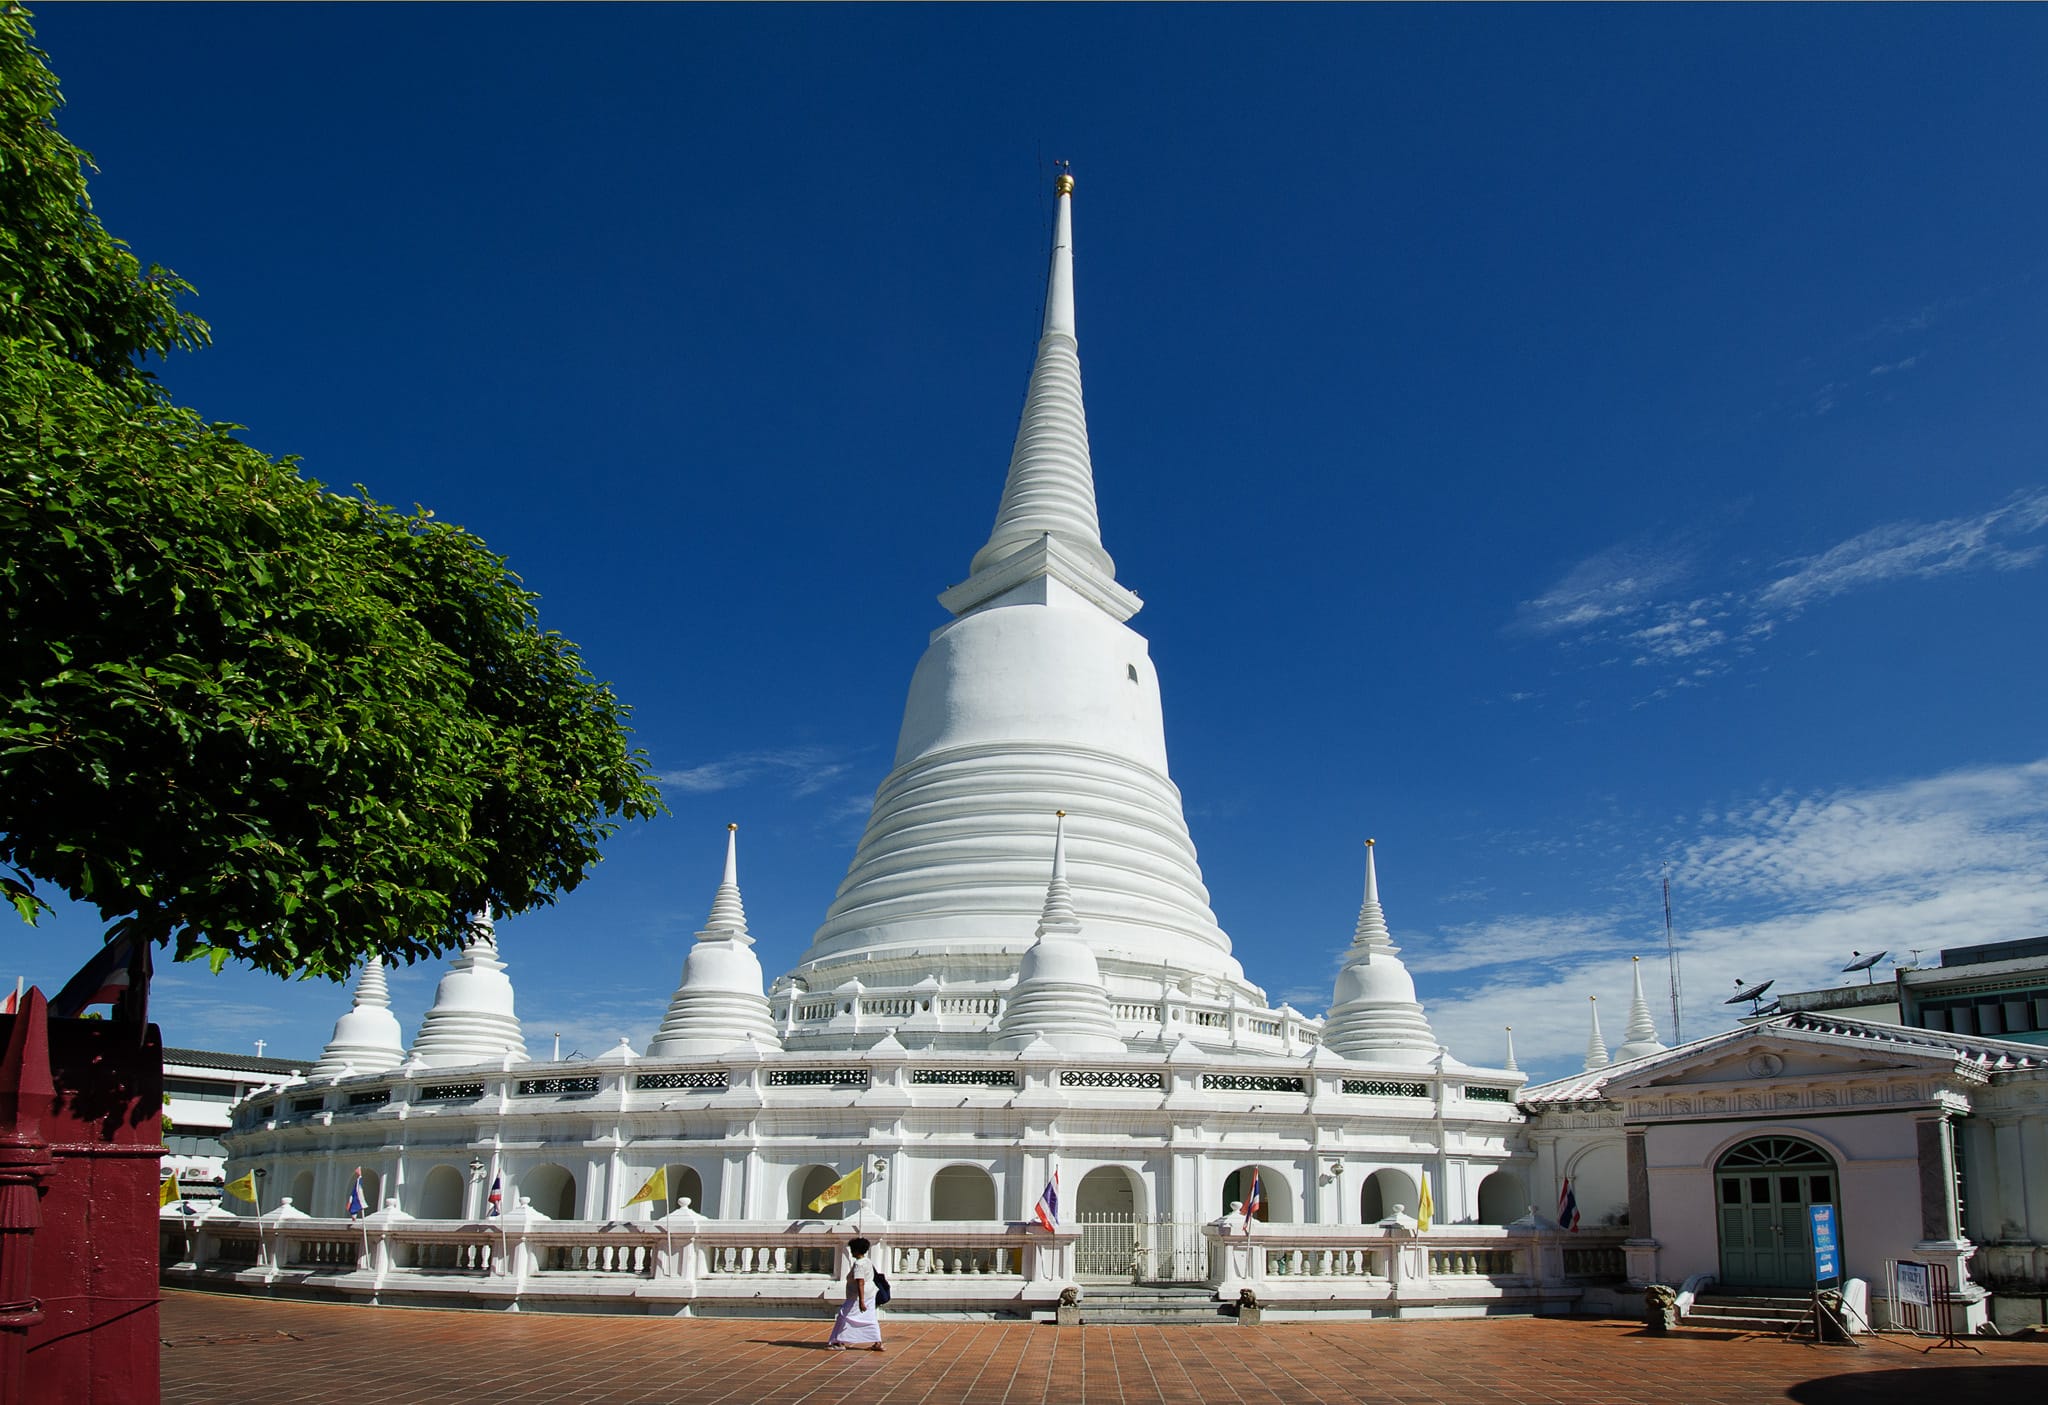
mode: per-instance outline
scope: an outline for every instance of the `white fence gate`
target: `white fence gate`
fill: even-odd
[[[1077,1251],[1077,1275],[1086,1278],[1142,1282],[1207,1282],[1209,1274],[1208,1251],[1200,1223],[1161,1219],[1147,1222],[1126,1211],[1083,1212],[1077,1217],[1083,1233]]]

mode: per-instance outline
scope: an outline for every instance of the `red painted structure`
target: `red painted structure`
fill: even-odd
[[[31,989],[18,1016],[0,1016],[6,1058],[0,1062],[0,1405],[62,1400],[83,1405],[146,1405],[159,1399],[157,1186],[161,1147],[162,1075],[159,1031],[126,1021],[50,1020],[42,993]]]

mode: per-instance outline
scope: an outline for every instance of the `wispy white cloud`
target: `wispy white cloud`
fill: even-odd
[[[845,752],[822,746],[802,746],[742,753],[692,767],[655,773],[655,781],[663,787],[696,794],[722,792],[765,779],[787,788],[793,796],[808,796],[827,788],[851,771],[854,765]]]
[[[1873,377],[1887,375],[1909,370],[1915,367],[1921,359],[1921,354],[1914,354],[1892,362],[1873,365],[1866,374]]]
[[[1540,634],[1582,633],[1607,622],[1635,617],[1653,608],[1666,590],[1687,578],[1693,571],[1693,554],[1682,545],[1638,541],[1611,547],[1577,564],[1545,593],[1520,605],[1515,624],[1524,631]]]
[[[1760,589],[1755,600],[1763,610],[1796,610],[1821,599],[1898,579],[1926,579],[1976,568],[2012,570],[2037,564],[2045,554],[2042,545],[2018,546],[2017,541],[2048,526],[2048,490],[2031,489],[1984,513],[1934,522],[1895,522],[1872,528],[1817,555],[1794,563],[1792,570]]]
[[[1703,579],[1700,548],[1690,539],[1664,547],[1640,540],[1602,551],[1570,568],[1552,588],[1518,606],[1510,631],[1553,638],[1571,646],[1602,645],[1601,661],[1663,670],[1665,680],[1647,696],[1652,699],[1700,685],[1761,645],[1802,610],[1832,597],[1897,581],[1938,577],[1978,569],[2012,571],[2034,566],[2048,556],[2048,545],[2026,540],[2048,528],[2048,488],[2027,488],[1989,511],[1930,522],[1902,521],[1869,529],[1814,555],[1779,564],[1769,580],[1723,584]]]
[[[1774,980],[1779,991],[1836,985],[1852,952],[1886,950],[1896,959],[1919,949],[1928,962],[1939,949],[2036,934],[2048,924],[2048,758],[2029,762],[1968,768],[1888,784],[1801,795],[1775,794],[1698,819],[1686,832],[1653,840],[1654,848],[1679,855],[1671,876],[1680,907],[1686,1036],[1694,1037],[1728,1026],[1741,1011],[1723,1003],[1739,981]],[[1643,955],[1645,986],[1663,1038],[1672,1039],[1661,933],[1637,911],[1595,910],[1515,917],[1405,939],[1404,957],[1422,980],[1428,1013],[1439,1036],[1468,1061],[1497,1058],[1503,1025],[1512,1025],[1522,1064],[1554,1076],[1579,1067],[1588,1033],[1587,995],[1598,995],[1605,1034],[1615,1043],[1630,997],[1629,955]],[[1631,867],[1650,872],[1654,853],[1639,853]]]

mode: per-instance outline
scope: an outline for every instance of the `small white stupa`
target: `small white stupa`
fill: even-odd
[[[1656,1027],[1644,992],[1639,958],[1632,958],[1634,989],[1629,1019],[1625,1029],[1625,1041],[1614,1050],[1614,1058],[1617,1063],[1665,1051],[1668,1047],[1659,1041]]]
[[[1378,896],[1373,840],[1368,839],[1364,896],[1350,948],[1337,978],[1321,1041],[1334,1054],[1361,1061],[1419,1066],[1432,1064],[1440,1047],[1417,999],[1413,979],[1397,956]]]
[[[441,980],[411,1050],[412,1059],[431,1067],[454,1067],[506,1061],[522,1062],[529,1058],[514,1007],[514,990],[498,954],[491,917],[481,912],[473,918],[477,931]]]
[[[405,1052],[401,1026],[390,1008],[388,985],[381,956],[371,955],[360,974],[351,1010],[339,1018],[320,1058],[309,1068],[309,1077],[317,1078],[348,1073],[363,1074],[386,1072],[404,1062]]]
[[[781,1048],[764,991],[763,971],[749,933],[736,875],[736,824],[729,824],[724,870],[704,929],[697,932],[663,1022],[647,1049],[649,1058],[717,1053],[751,1038],[763,1049]]]
[[[1514,1052],[1513,1035],[1513,1026],[1505,1026],[1506,1041],[1505,1056],[1502,1066],[1506,1071],[1519,1071]]]
[[[1597,1008],[1597,997],[1589,997],[1589,1005],[1591,1012],[1591,1027],[1584,1070],[1589,1072],[1608,1066],[1612,1060],[1602,1037]]]
[[[1124,1052],[1126,1047],[1119,1035],[1096,957],[1083,939],[1066,873],[1063,810],[1057,812],[1052,872],[1034,943],[1025,953],[993,1044],[998,1048],[1020,1050],[1040,1039],[1067,1052]]]

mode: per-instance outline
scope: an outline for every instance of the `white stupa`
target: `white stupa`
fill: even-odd
[[[1020,964],[1017,981],[999,1024],[995,1043],[998,1048],[1022,1049],[1040,1040],[1066,1052],[1124,1052],[1096,958],[1083,937],[1067,875],[1064,836],[1065,811],[1057,812],[1053,860],[1035,940]]]
[[[1589,997],[1589,1006],[1591,1013],[1591,1027],[1584,1070],[1589,1072],[1608,1066],[1612,1061],[1601,1031],[1597,1008],[1597,997]]]
[[[938,597],[954,618],[933,635],[911,683],[892,771],[882,784],[849,871],[794,975],[810,991],[833,989],[857,973],[867,987],[907,990],[924,977],[993,991],[1015,970],[1039,907],[1044,873],[1042,814],[1070,803],[1083,815],[1068,838],[1078,915],[1111,990],[1134,999],[1155,991],[1161,967],[1214,984],[1262,1007],[1264,994],[1248,984],[1211,909],[1166,755],[1159,683],[1145,639],[1125,624],[1142,603],[1119,583],[1099,531],[1075,332],[1070,177],[1061,176],[1041,337],[995,525],[970,565],[970,578]]]
[[[412,1058],[432,1067],[453,1067],[505,1060],[525,1061],[528,1057],[519,1021],[514,1011],[514,992],[503,961],[499,959],[490,916],[480,913],[473,919],[479,932],[465,947],[438,984],[433,1004],[425,1015],[411,1050]]]
[[[1615,1049],[1613,1057],[1617,1063],[1665,1051],[1668,1047],[1659,1040],[1655,1024],[1644,992],[1639,958],[1632,958],[1633,994],[1629,1019],[1624,1032],[1626,1040]]]
[[[715,1053],[751,1038],[765,1049],[781,1048],[764,991],[763,971],[749,933],[736,875],[736,824],[730,824],[724,870],[704,929],[697,932],[664,1019],[648,1048],[649,1057]]]
[[[1335,983],[1333,1001],[1323,1032],[1323,1044],[1336,1054],[1357,1060],[1418,1066],[1431,1063],[1439,1054],[1439,1046],[1416,995],[1413,979],[1398,958],[1378,896],[1373,840],[1368,839],[1364,896],[1350,948]]]
[[[389,989],[381,956],[371,955],[359,976],[351,1010],[339,1017],[329,1042],[308,1072],[314,1078],[353,1073],[382,1073],[399,1066],[404,1061],[405,1051],[401,1027],[390,1007]]]

